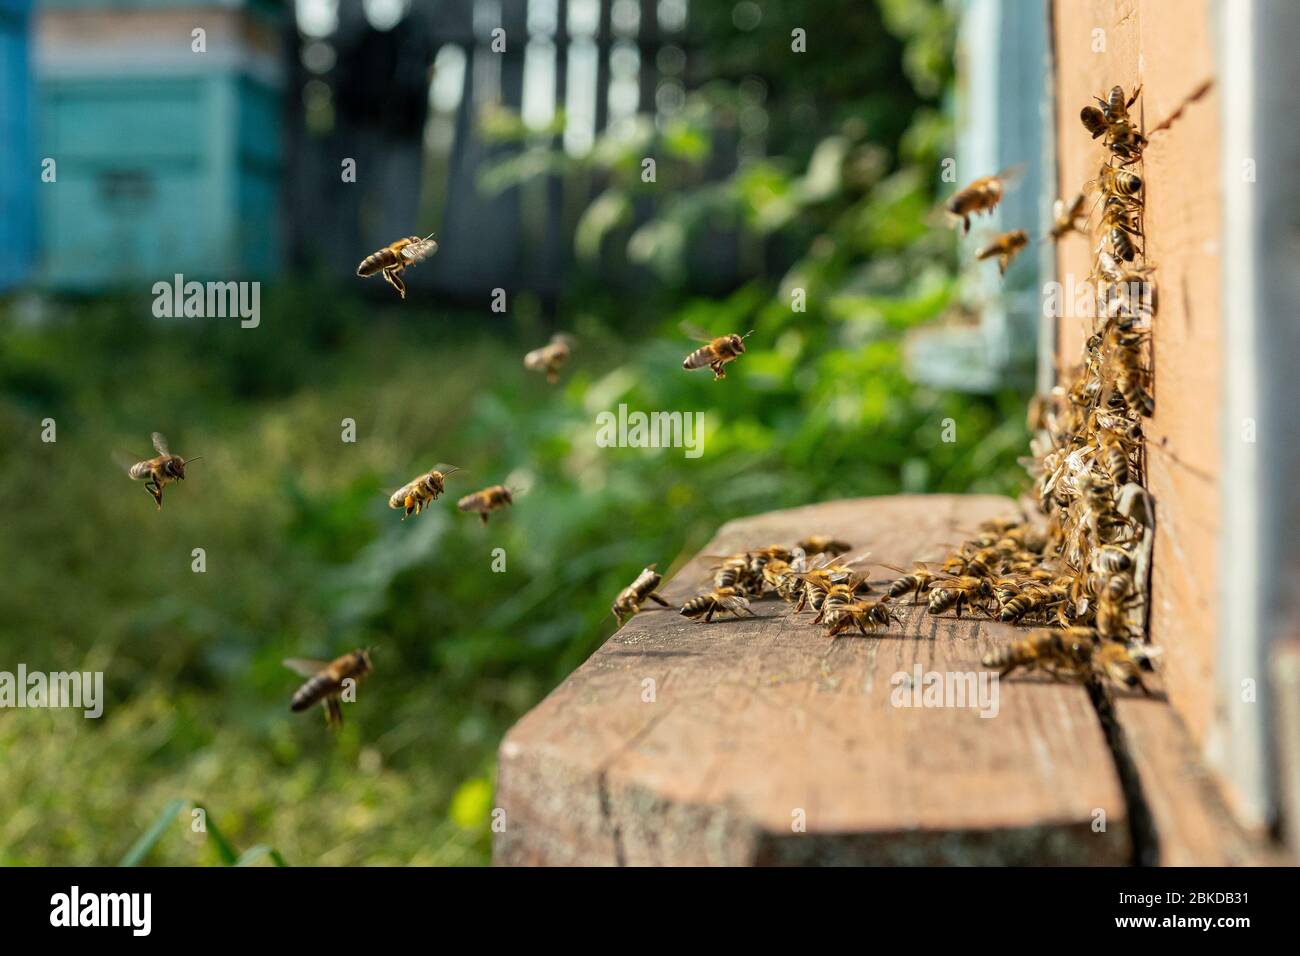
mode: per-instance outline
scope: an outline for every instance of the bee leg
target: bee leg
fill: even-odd
[[[397,269],[387,269],[382,272],[385,280],[397,290],[401,298],[405,299],[406,288],[403,282],[399,277]]]
[[[487,511],[485,511],[480,513],[482,524],[486,526],[489,520]]]
[[[152,481],[145,484],[146,489],[155,500],[158,510],[161,510],[162,502],[162,488],[156,483]]]
[[[704,618],[704,623],[711,623],[714,614],[718,607],[716,604],[711,605]]]
[[[649,598],[664,607],[671,607],[671,605],[656,593],[650,593]]]
[[[343,724],[343,719],[341,705],[338,699],[334,697],[328,697],[322,702],[325,709],[327,726],[330,727],[341,728]]]

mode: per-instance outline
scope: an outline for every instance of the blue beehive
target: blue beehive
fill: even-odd
[[[35,246],[34,196],[35,190],[35,166],[32,151],[28,31],[32,0],[0,0],[0,292],[10,288],[24,280],[32,268]]]
[[[128,282],[169,280],[177,272],[194,279],[272,275],[278,263],[279,116],[284,74],[280,33],[281,6],[264,0],[202,3],[189,0],[45,0],[37,17],[38,162],[53,158],[57,177],[54,183],[38,183],[40,278],[53,286],[92,289]],[[196,48],[195,30],[202,30],[202,50]]]

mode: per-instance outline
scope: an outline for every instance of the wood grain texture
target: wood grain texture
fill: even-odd
[[[894,675],[921,672],[980,673],[980,659],[1010,628],[907,611],[904,624],[876,638],[829,638],[804,615],[792,621],[778,599],[755,602],[756,619],[697,624],[669,611],[645,611],[626,625],[508,734],[501,748],[497,805],[506,812],[506,830],[497,836],[493,857],[500,864],[927,864],[1036,863],[1122,864],[1130,857],[1124,802],[1096,716],[1083,688],[1034,678],[1008,679],[999,686],[997,716],[982,718],[976,708],[893,706]],[[844,501],[758,516],[724,526],[704,554],[794,541],[809,532],[831,533],[871,552],[871,560],[902,565],[939,556],[986,518],[1014,513],[1011,501],[991,496],[908,496]],[[678,604],[706,586],[709,559],[697,556],[660,590]],[[1106,812],[1106,832],[1092,832],[1096,810]],[[646,681],[654,681],[653,701],[644,700]],[[802,816],[807,831],[795,833],[794,822]]]

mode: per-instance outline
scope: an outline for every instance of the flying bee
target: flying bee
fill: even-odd
[[[854,600],[828,613],[822,622],[827,626],[829,636],[833,638],[855,626],[864,636],[879,628],[888,628],[891,623],[901,623],[901,619],[889,604],[887,596],[877,600]]]
[[[986,667],[999,669],[999,677],[1005,677],[1020,667],[1027,670],[1043,669],[1058,679],[1087,677],[1098,640],[1095,630],[1086,626],[1061,629],[1036,629],[1025,638],[1002,646],[983,657],[982,664]]]
[[[744,340],[753,334],[753,330],[743,335],[735,334],[713,337],[685,323],[683,328],[691,338],[708,343],[688,355],[683,362],[683,369],[692,370],[708,366],[714,373],[715,381],[725,378],[724,366],[737,358],[746,351]]]
[[[340,699],[364,676],[373,671],[369,651],[360,649],[327,662],[307,659],[290,659],[283,662],[286,667],[309,679],[297,689],[291,700],[291,711],[300,712],[319,702],[324,706],[328,726],[342,726],[343,720]]]
[[[715,613],[727,612],[739,618],[742,612],[756,617],[750,608],[749,602],[736,588],[716,588],[709,592],[696,596],[685,603],[678,612],[682,615],[694,619],[703,618],[703,623],[710,623]]]
[[[1015,230],[1001,234],[996,237],[989,243],[976,252],[976,257],[979,261],[997,257],[1000,274],[1004,275],[1010,263],[1019,252],[1028,245],[1029,238],[1025,230]]]
[[[811,535],[799,542],[794,546],[808,555],[825,554],[833,556],[839,556],[852,550],[852,545],[827,535]]]
[[[646,600],[652,600],[666,608],[672,606],[657,593],[656,589],[662,580],[662,576],[655,569],[656,565],[652,564],[645,568],[631,584],[619,593],[611,608],[612,613],[616,618],[620,626],[637,613]]]
[[[910,592],[914,603],[919,603],[921,595],[929,590],[933,583],[940,579],[938,574],[930,570],[925,563],[916,563],[910,572],[890,565],[884,565],[902,575],[890,584],[886,592],[891,599],[897,599]]]
[[[1053,208],[1053,215],[1054,221],[1050,231],[1051,239],[1058,241],[1071,231],[1083,232],[1078,222],[1084,214],[1084,208],[1086,201],[1084,194],[1080,193],[1067,206],[1064,200],[1058,198],[1055,202]]]
[[[503,485],[496,485],[462,497],[458,503],[458,509],[463,512],[480,514],[484,525],[488,524],[488,517],[490,512],[503,508],[513,503],[512,491]]]
[[[437,251],[438,245],[431,236],[425,237],[412,236],[400,239],[363,259],[357,269],[356,274],[361,277],[369,277],[380,272],[386,281],[398,291],[401,298],[405,298],[406,288],[400,276],[405,269],[422,261]]]
[[[944,208],[954,222],[961,221],[964,235],[969,233],[971,216],[979,213],[990,214],[1000,202],[1008,185],[1018,177],[1024,167],[1018,165],[1002,171],[994,175],[979,178],[953,194],[946,202]]]
[[[170,453],[166,439],[160,432],[155,432],[150,436],[155,450],[159,453],[157,457],[132,464],[127,470],[129,477],[135,480],[145,479],[145,488],[155,500],[158,511],[162,506],[163,489],[167,484],[185,479],[185,467],[192,461],[199,460],[201,456],[187,460]]]
[[[523,361],[524,367],[531,371],[544,372],[550,385],[559,382],[559,372],[569,360],[574,341],[571,336],[557,332],[546,346],[531,351],[526,354]]]
[[[436,468],[406,484],[391,495],[388,502],[390,509],[405,509],[403,519],[413,513],[418,514],[430,503],[444,493],[444,481],[461,470],[455,466],[439,464]]]

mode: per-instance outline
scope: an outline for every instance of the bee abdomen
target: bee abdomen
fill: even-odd
[[[299,688],[294,694],[291,701],[291,710],[297,712],[305,710],[317,703],[328,694],[335,684],[327,674],[321,674],[310,679]]]
[[[368,277],[393,265],[397,264],[397,256],[391,250],[385,249],[366,257],[357,268],[357,276]]]
[[[706,347],[695,350],[683,360],[683,369],[690,370],[703,367],[710,364],[712,360],[712,354],[710,349]]]
[[[130,468],[128,473],[130,478],[138,480],[147,477],[153,472],[150,463],[146,461],[142,461],[135,464]]]

